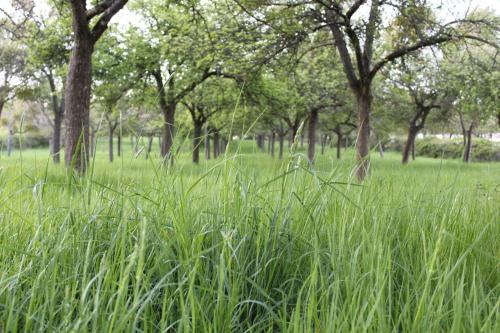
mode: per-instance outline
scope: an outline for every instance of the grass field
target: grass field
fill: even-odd
[[[173,167],[161,167],[158,158],[146,161],[143,155],[134,157],[129,146],[124,147],[124,155],[111,164],[106,161],[106,151],[100,150],[87,175],[80,179],[68,176],[62,166],[53,166],[45,150],[17,152],[8,159],[3,152],[0,161],[0,332],[156,332],[500,332],[500,164],[470,164],[421,158],[405,167],[399,165],[399,155],[389,154],[382,160],[374,152],[372,175],[359,187],[351,178],[353,155],[349,150],[341,161],[335,160],[333,150],[319,157],[315,167],[309,168],[301,151],[287,155],[283,163],[255,151],[248,142],[219,158],[193,167],[188,152],[181,153]]]

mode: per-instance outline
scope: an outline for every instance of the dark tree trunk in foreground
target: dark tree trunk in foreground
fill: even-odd
[[[148,138],[148,144],[146,152],[146,154],[145,158],[148,159],[149,159],[152,149],[153,141],[154,137],[153,135],[149,135]]]
[[[91,79],[92,57],[94,46],[105,31],[111,18],[126,4],[128,0],[111,0],[102,2],[89,9],[86,8],[87,0],[70,0],[74,40],[68,68],[65,91],[66,136],[65,143],[65,155],[66,165],[83,173],[86,169],[89,156],[89,113],[91,90]],[[93,18],[98,18],[94,24]]]
[[[342,137],[342,133],[338,132],[337,135],[336,152],[336,157],[337,159],[341,159],[341,155]]]
[[[68,69],[68,74],[66,82],[65,98],[66,104],[66,124],[65,157],[66,165],[73,168],[78,171],[85,172],[89,156],[89,113],[91,86],[91,59],[94,45],[89,34],[83,34],[78,37],[78,33],[75,37],[75,44],[72,51]]]
[[[114,136],[114,128],[111,124],[109,127],[108,136],[109,154],[109,162],[113,162],[114,158],[113,146]]]
[[[171,95],[167,96],[165,89],[165,84],[163,80],[162,74],[160,69],[158,69],[152,73],[155,80],[158,93],[159,104],[161,113],[162,113],[164,122],[162,132],[162,139],[160,145],[160,156],[166,160],[170,160],[170,151],[173,143],[174,133],[175,114],[177,106],[177,102]],[[173,91],[174,85],[174,81],[172,77],[168,82],[169,92]]]
[[[314,165],[315,157],[316,135],[316,131],[318,119],[318,115],[319,111],[317,108],[313,108],[310,113],[308,124],[309,124],[308,129],[308,155],[309,163]]]
[[[465,136],[465,144],[464,149],[463,160],[465,163],[469,163],[471,161],[472,157],[472,137],[474,126],[473,122],[466,131]]]
[[[174,132],[175,114],[177,105],[173,102],[167,105],[166,112],[163,112],[164,119],[163,136],[162,138],[161,155],[164,158],[170,158],[169,154],[171,153],[171,150],[175,133]]]
[[[199,164],[199,154],[202,138],[202,129],[203,123],[201,122],[194,122],[193,144],[192,160],[194,164]]]
[[[369,171],[370,164],[369,157],[370,120],[370,118],[372,99],[370,86],[367,86],[364,91],[357,96],[358,108],[358,129],[356,145],[356,158],[358,163],[356,171],[357,178],[360,180],[364,179]]]
[[[408,133],[407,139],[405,145],[403,149],[402,164],[407,164],[409,160],[410,152],[411,154],[415,143],[416,137],[418,133],[418,129],[413,126],[410,126]]]

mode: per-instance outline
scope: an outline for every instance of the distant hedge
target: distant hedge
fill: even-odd
[[[416,152],[417,156],[423,156],[435,158],[458,159],[463,157],[463,141],[454,139],[452,140],[446,140],[435,138],[425,138],[423,139],[417,139],[416,146]],[[500,161],[500,144],[478,138],[473,138],[472,157],[473,161]],[[393,138],[386,145],[386,149],[399,152],[402,152],[405,142],[404,138]]]
[[[22,143],[23,149],[32,148],[36,148],[49,147],[49,138],[45,136],[36,134],[27,134],[22,136],[20,141],[19,135],[14,135],[13,140],[13,145],[14,149],[19,149]],[[0,136],[0,150],[7,150],[7,136]]]

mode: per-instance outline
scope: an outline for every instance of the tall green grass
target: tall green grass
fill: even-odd
[[[188,152],[181,153],[173,166],[162,166],[158,158],[146,161],[141,155],[136,157],[125,147],[125,156],[111,164],[107,162],[105,152],[101,151],[85,177],[77,178],[67,174],[63,167],[50,164],[46,151],[30,151],[9,159],[0,157],[0,332],[132,332],[374,332],[500,332],[500,241],[500,164],[463,165],[458,162],[421,159],[406,167],[399,166],[399,156],[388,154],[384,160],[374,157],[372,176],[358,186],[351,178],[352,152],[341,161],[333,159],[331,150],[310,168],[300,150],[281,163],[245,145],[218,159],[196,166],[190,165]]]

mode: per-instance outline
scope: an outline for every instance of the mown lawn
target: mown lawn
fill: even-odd
[[[0,331],[115,332],[125,331],[214,332],[500,332],[500,164],[470,164],[421,158],[403,168],[399,163],[399,155],[388,153],[382,161],[374,151],[372,175],[361,185],[352,179],[353,154],[348,150],[341,161],[337,161],[332,150],[319,157],[315,167],[309,168],[300,149],[280,162],[244,143],[233,147],[225,156],[193,166],[188,151],[181,152],[172,167],[162,167],[158,157],[146,161],[143,154],[134,155],[128,145],[124,147],[124,155],[111,164],[102,145],[85,178],[69,177],[63,166],[53,166],[45,149],[17,152],[8,159],[3,152],[0,161]]]

